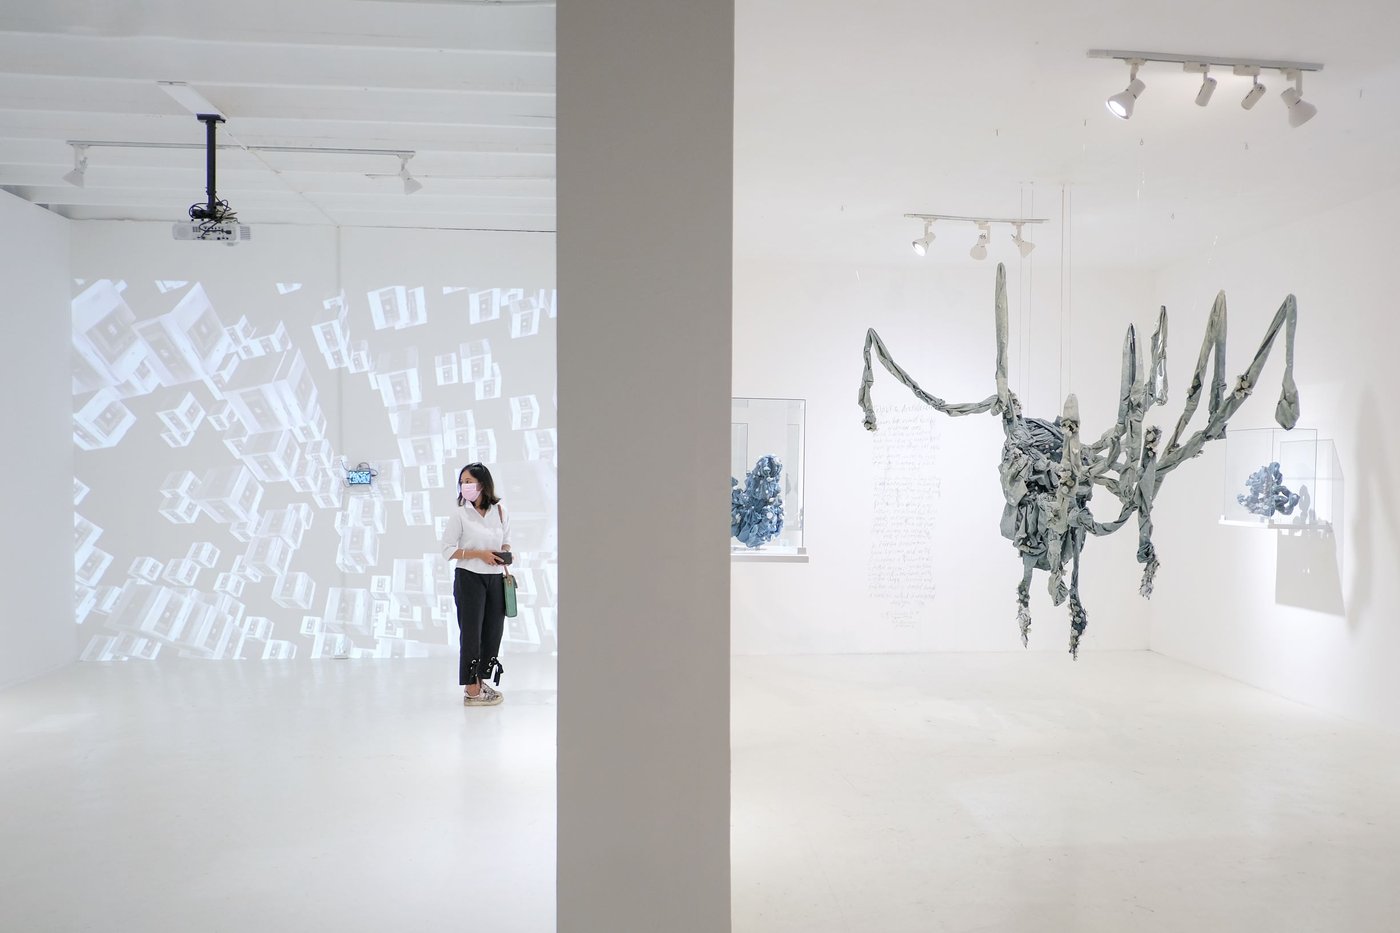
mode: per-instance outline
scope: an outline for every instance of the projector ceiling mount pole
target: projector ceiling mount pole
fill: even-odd
[[[204,219],[216,219],[219,215],[216,187],[216,125],[225,121],[221,115],[210,113],[197,114],[197,119],[206,125],[206,184],[207,202]]]

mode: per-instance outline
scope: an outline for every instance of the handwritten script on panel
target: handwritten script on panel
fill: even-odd
[[[940,415],[924,405],[876,406],[879,429],[871,435],[874,484],[871,557],[867,581],[867,594],[881,605],[886,623],[899,627],[914,627],[924,615],[924,610],[935,597],[931,541],[941,489],[937,473],[938,440],[933,426]]]

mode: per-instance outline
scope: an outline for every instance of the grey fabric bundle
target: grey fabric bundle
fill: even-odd
[[[1137,561],[1144,566],[1140,594],[1150,597],[1159,562],[1152,541],[1152,507],[1164,477],[1186,460],[1199,454],[1207,441],[1225,437],[1227,422],[1252,393],[1280,329],[1285,327],[1285,369],[1275,419],[1285,430],[1295,427],[1300,406],[1293,373],[1297,299],[1289,294],[1276,313],[1248,369],[1229,388],[1225,376],[1226,303],[1223,291],[1216,296],[1182,414],[1165,445],[1159,427],[1143,425],[1148,410],[1167,401],[1166,355],[1167,317],[1163,306],[1150,344],[1150,363],[1145,369],[1134,326],[1128,326],[1123,349],[1117,421],[1094,443],[1081,441],[1077,398],[1072,394],[1065,399],[1063,413],[1052,421],[1023,417],[1019,401],[1008,385],[1008,320],[1005,267],[997,264],[995,298],[997,352],[995,393],[978,402],[950,404],[924,391],[895,361],[874,328],[867,331],[859,399],[868,431],[878,428],[871,399],[873,350],[882,365],[924,403],[949,416],[989,413],[1001,416],[1005,438],[999,470],[1005,503],[1000,531],[1021,554],[1024,572],[1017,590],[1018,618],[1023,644],[1029,643],[1029,587],[1036,568],[1050,573],[1049,591],[1055,606],[1068,600],[1071,620],[1069,651],[1075,658],[1088,620],[1080,599],[1078,583],[1080,555],[1087,537],[1111,534],[1136,515],[1139,535]],[[1104,524],[1095,519],[1088,505],[1095,486],[1101,486],[1118,500],[1119,516]],[[1210,366],[1208,421],[1199,431],[1182,437],[1201,400]]]

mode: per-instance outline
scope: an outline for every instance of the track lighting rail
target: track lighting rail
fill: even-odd
[[[242,145],[226,143],[216,145],[220,149],[236,149],[260,152],[297,152],[331,154],[383,155],[409,159],[417,153],[413,150],[301,146]],[[75,140],[66,140],[67,145],[75,147],[92,148],[169,149],[175,150],[192,149],[206,150],[205,144],[172,142],[147,142],[100,140]]]
[[[923,223],[922,236],[912,241],[911,246],[915,254],[921,257],[926,256],[931,245],[936,238],[933,228],[935,222],[969,223],[976,226],[978,233],[976,240],[968,255],[976,260],[986,259],[991,238],[991,227],[995,224],[1004,224],[1013,228],[1011,239],[1024,259],[1035,249],[1035,244],[1024,237],[1024,226],[1048,222],[1046,218],[1002,218],[924,213],[905,213],[904,218],[918,220]]]
[[[919,213],[907,213],[903,215],[906,219],[914,219],[928,221],[941,221],[964,222],[976,224],[1006,224],[1010,225],[1027,224],[1036,224],[1048,222],[1048,218],[1002,218]]]
[[[1261,72],[1267,70],[1279,71],[1292,86],[1284,90],[1280,96],[1286,108],[1289,125],[1296,128],[1310,121],[1317,113],[1316,106],[1302,98],[1304,73],[1321,71],[1324,66],[1319,63],[1243,58],[1230,58],[1206,55],[1117,50],[1090,50],[1087,54],[1091,58],[1121,61],[1130,67],[1130,79],[1127,87],[1104,100],[1107,109],[1114,118],[1126,121],[1132,117],[1138,100],[1148,86],[1138,73],[1142,67],[1150,63],[1181,64],[1183,71],[1202,75],[1202,82],[1194,101],[1200,107],[1206,107],[1215,93],[1218,81],[1211,74],[1212,67],[1230,70],[1234,75],[1251,78],[1250,87],[1240,103],[1243,109],[1251,110],[1267,91],[1260,79]]]
[[[1195,54],[1094,49],[1088,51],[1087,57],[1097,59],[1114,59],[1126,62],[1190,64],[1218,67],[1249,67],[1264,70],[1317,72],[1323,70],[1324,64],[1315,63]]]

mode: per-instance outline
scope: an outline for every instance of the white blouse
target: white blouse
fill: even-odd
[[[450,560],[457,549],[503,551],[510,545],[510,521],[500,506],[493,506],[484,517],[471,504],[457,507],[450,515],[441,542],[443,557]],[[457,559],[454,566],[480,574],[502,574],[505,568],[500,565],[493,565],[479,559]]]

